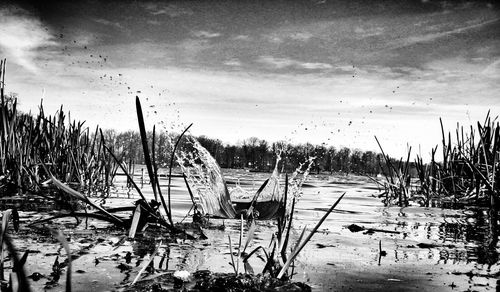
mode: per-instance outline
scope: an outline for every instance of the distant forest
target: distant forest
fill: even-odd
[[[333,173],[337,172],[363,174],[377,174],[381,172],[381,159],[383,164],[383,158],[381,154],[371,151],[363,151],[358,149],[327,147],[323,145],[314,145],[309,143],[301,144],[292,144],[284,142],[271,143],[255,137],[247,138],[234,145],[224,143],[220,140],[203,136],[195,137],[211,154],[222,168],[245,168],[258,171],[272,171],[276,160],[276,149],[283,149],[282,159],[285,163],[285,170],[289,172],[295,170],[299,164],[305,162],[309,157],[316,156],[311,171],[316,173],[325,172]],[[115,153],[121,155],[125,160],[140,164],[144,164],[140,134],[134,131],[118,132],[112,130],[105,130],[104,134],[107,144],[113,144]],[[171,153],[171,139],[177,139],[174,134],[172,138],[163,133],[157,133],[155,139],[156,164],[161,167],[168,165]],[[152,133],[148,133],[151,141]]]

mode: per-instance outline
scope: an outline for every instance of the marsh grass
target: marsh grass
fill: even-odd
[[[489,112],[483,123],[477,122],[476,129],[472,126],[467,130],[458,124],[455,133],[455,141],[453,141],[451,132],[445,134],[443,123],[440,118],[442,137],[442,152],[443,158],[442,162],[436,162],[434,158],[437,149],[432,149],[432,160],[428,165],[424,166],[420,157],[417,157],[417,162],[421,187],[421,193],[428,197],[436,197],[447,205],[459,207],[468,205],[485,206],[490,206],[497,209],[499,193],[497,185],[500,181],[500,176],[497,170],[500,159],[500,130],[499,123],[497,118],[492,119]]]
[[[431,206],[432,202],[440,196],[438,191],[439,185],[439,179],[437,179],[438,171],[438,164],[436,163],[435,156],[438,147],[432,149],[431,154],[431,160],[429,164],[425,164],[421,156],[417,155],[415,162],[415,166],[420,184],[416,192],[413,197],[420,201],[420,205],[427,207]]]
[[[401,207],[407,206],[410,193],[411,182],[410,165],[411,147],[409,147],[407,156],[405,161],[402,157],[398,162],[385,153],[377,137],[375,136],[376,141],[382,153],[385,168],[380,161],[380,169],[385,170],[383,172],[384,182],[374,180],[379,186],[383,187],[384,190],[380,196],[384,197],[383,201],[386,206],[395,204]]]
[[[65,112],[62,107],[53,115],[46,115],[41,102],[37,115],[17,111],[17,98],[5,95],[5,59],[0,64],[0,98],[0,187],[4,195],[51,193],[42,183],[50,179],[50,173],[63,182],[71,185],[87,195],[108,196],[110,187],[117,170],[117,163],[103,150],[103,140],[99,139],[98,128],[92,133],[89,128],[85,127],[85,123],[73,120]]]
[[[431,159],[429,163],[424,163],[421,155],[417,155],[414,163],[410,162],[411,147],[409,148],[407,159],[397,162],[385,154],[379,141],[375,136],[384,158],[384,165],[379,166],[384,170],[384,182],[374,180],[385,189],[382,194],[385,205],[392,205],[407,206],[409,201],[415,201],[424,206],[439,206],[455,208],[462,208],[466,206],[489,206],[496,219],[498,211],[499,190],[500,176],[498,170],[500,159],[500,128],[498,118],[491,118],[489,111],[483,123],[477,122],[476,127],[472,126],[467,129],[457,124],[454,136],[451,132],[445,133],[443,123],[440,118],[442,158],[442,162],[436,159],[438,147],[431,149]],[[410,169],[414,164],[417,181],[413,189]]]

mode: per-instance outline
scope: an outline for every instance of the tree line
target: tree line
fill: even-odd
[[[245,168],[257,171],[271,171],[276,161],[276,154],[279,149],[283,152],[281,156],[284,163],[284,171],[293,171],[310,157],[315,157],[311,170],[316,173],[324,172],[335,173],[378,174],[385,166],[382,155],[372,151],[366,151],[344,147],[337,148],[332,146],[316,145],[310,143],[294,144],[282,141],[273,143],[254,137],[247,138],[235,144],[224,143],[220,140],[204,136],[197,136],[196,138],[202,146],[206,148],[222,168]],[[104,130],[105,140],[113,145],[116,153],[120,155],[127,162],[132,161],[138,164],[144,163],[140,133],[133,131],[117,132],[113,130]],[[172,148],[172,141],[176,141],[179,134],[155,133],[155,158],[158,166],[164,167],[169,164]],[[148,135],[151,144],[153,134],[150,131]]]

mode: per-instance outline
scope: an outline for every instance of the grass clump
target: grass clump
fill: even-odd
[[[487,206],[498,210],[500,175],[498,171],[500,160],[500,129],[498,118],[492,118],[489,112],[483,123],[478,122],[475,129],[472,125],[468,130],[458,124],[455,133],[455,141],[453,141],[451,132],[445,133],[443,123],[440,118],[442,138],[441,144],[442,152],[442,161],[437,161],[436,156],[438,147],[431,149],[431,159],[429,163],[424,163],[421,155],[417,155],[414,162],[410,162],[411,148],[409,149],[407,159],[397,162],[385,154],[377,138],[377,142],[384,158],[384,164],[379,167],[384,170],[383,174],[385,181],[375,181],[384,188],[382,195],[386,205],[406,206],[411,201],[415,201],[426,207],[436,205],[455,208],[459,208],[467,206]]]

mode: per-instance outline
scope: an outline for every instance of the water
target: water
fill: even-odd
[[[292,240],[296,239],[304,226],[312,228],[339,196],[345,192],[345,197],[320,228],[298,258],[294,279],[308,283],[316,291],[340,290],[433,291],[495,290],[499,270],[498,257],[499,247],[488,248],[486,244],[489,238],[486,211],[480,209],[454,210],[414,207],[384,207],[377,195],[378,190],[369,179],[357,176],[310,175],[302,188],[303,193],[295,209]],[[103,238],[102,242],[87,250],[74,263],[73,271],[81,270],[86,273],[74,273],[74,291],[85,291],[89,284],[97,291],[109,290],[133,279],[154,248],[154,242],[126,241],[115,249],[114,245],[124,232],[97,231],[89,239]],[[157,268],[164,254],[168,261],[168,270],[184,269],[192,272],[207,269],[216,272],[231,272],[228,239],[230,235],[234,245],[239,240],[239,220],[210,220],[214,227],[225,225],[225,231],[214,228],[204,230],[209,239],[198,241],[182,241],[162,246],[154,261]],[[34,272],[49,273],[56,254],[66,257],[55,241],[49,241],[43,236],[35,237],[32,232],[27,239],[19,236],[15,244],[20,250],[31,249],[41,251],[29,255],[28,275]],[[176,177],[172,179],[172,206],[174,222],[191,219],[185,217],[191,207],[191,201],[182,178]],[[243,170],[221,170],[230,188],[237,184],[253,193],[270,175],[266,173],[250,173]],[[274,221],[257,221],[256,239],[249,248],[251,250],[259,245],[267,246],[275,229]],[[107,205],[129,205],[139,198],[136,194],[128,198],[124,177],[117,177],[115,197],[107,201]],[[84,240],[89,237],[71,233],[71,249],[77,251],[90,244]],[[360,232],[354,233],[345,228],[351,224],[399,233],[376,232],[372,233]],[[119,272],[118,263],[124,263],[127,251],[132,255],[130,270]],[[250,262],[256,272],[262,271],[263,262],[255,256]],[[73,220],[69,218],[58,222],[59,226],[67,223],[66,233],[70,233]],[[153,198],[153,194],[145,183],[143,190],[148,198]],[[64,291],[64,274],[60,281],[61,285],[51,291]],[[27,221],[33,220],[33,214],[22,214],[22,220]],[[379,258],[379,242],[387,255]],[[106,225],[97,221],[90,222],[98,229]],[[34,284],[40,290],[44,283],[43,279]],[[165,191],[167,180],[163,177],[160,182]],[[101,259],[97,266],[94,262],[96,258]],[[166,270],[164,260],[162,270]]]

